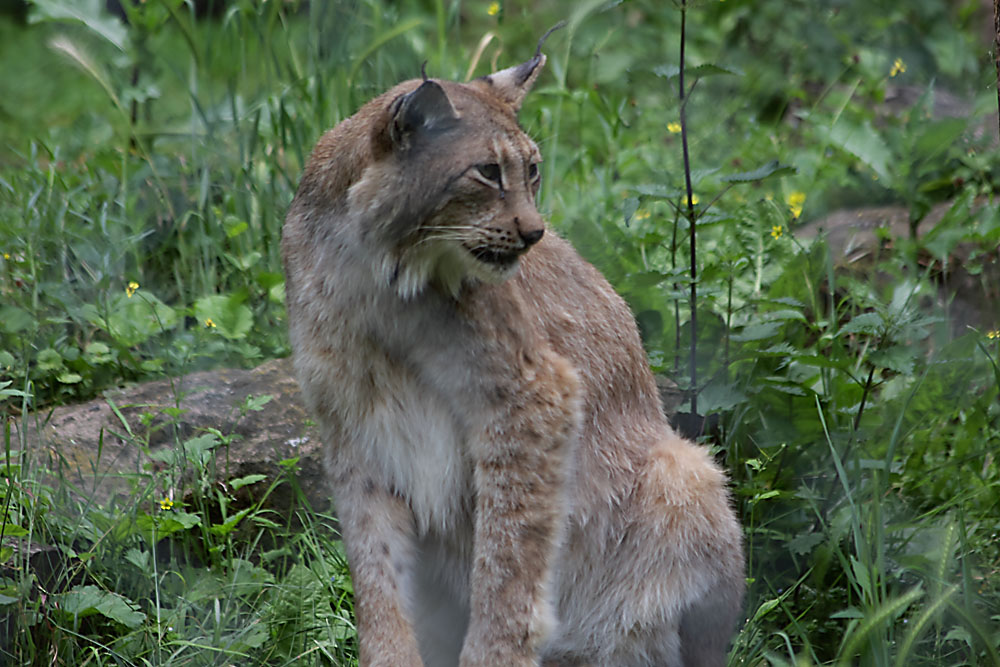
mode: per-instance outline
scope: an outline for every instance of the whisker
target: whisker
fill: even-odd
[[[445,226],[422,227],[419,231],[426,232],[455,231],[477,231],[481,229],[481,227],[474,225],[449,225]]]
[[[413,244],[415,246],[431,242],[448,241],[464,242],[473,240],[476,236],[466,233],[462,233],[463,230],[443,230],[441,231],[429,234],[418,240]]]

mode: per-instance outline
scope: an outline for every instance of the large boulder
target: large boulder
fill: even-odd
[[[196,372],[177,378],[153,381],[108,391],[100,398],[81,404],[57,407],[44,414],[30,415],[19,423],[15,434],[35,459],[43,459],[60,480],[72,483],[78,493],[102,503],[117,494],[129,494],[153,472],[170,465],[184,451],[183,443],[213,430],[231,441],[214,449],[216,478],[221,482],[254,474],[265,474],[269,480],[279,477],[296,457],[297,483],[314,508],[325,509],[330,501],[323,478],[319,439],[300,399],[300,393],[289,359],[276,359],[251,370],[223,369]],[[268,498],[268,504],[278,509],[291,503],[292,487],[285,483]],[[267,485],[265,481],[243,490],[243,496],[261,492]]]
[[[796,237],[807,241],[821,236],[828,245],[835,268],[839,274],[878,281],[891,280],[881,263],[888,257],[894,257],[893,245],[909,240],[918,240],[920,249],[917,256],[917,265],[921,274],[933,279],[938,289],[936,302],[932,306],[936,313],[946,313],[954,335],[966,334],[970,326],[982,330],[995,330],[1000,324],[1000,249],[995,242],[983,244],[964,242],[946,245],[949,249],[946,262],[927,251],[928,243],[947,241],[934,232],[946,216],[959,214],[966,209],[954,209],[955,202],[942,202],[932,207],[924,217],[911,227],[909,210],[902,206],[877,206],[835,211],[824,217],[806,223],[795,230]],[[975,225],[975,215],[988,203],[981,198],[973,203],[962,220],[962,225]]]

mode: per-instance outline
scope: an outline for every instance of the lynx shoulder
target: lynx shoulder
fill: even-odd
[[[704,449],[677,436],[666,423],[631,312],[599,273],[545,225],[536,208],[541,154],[519,126],[515,115],[546,61],[540,53],[528,62],[464,84],[437,80],[406,81],[373,100],[321,137],[309,161],[282,230],[289,322],[298,378],[325,440],[327,470],[351,568],[363,666],[720,666],[739,614],[743,588],[741,532],[730,505],[724,474]]]

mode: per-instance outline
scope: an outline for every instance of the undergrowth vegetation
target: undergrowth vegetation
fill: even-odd
[[[33,0],[25,21],[0,17],[0,404],[4,414],[0,532],[0,663],[99,665],[349,665],[357,662],[349,578],[333,517],[308,505],[296,485],[294,458],[280,479],[227,478],[213,455],[240,443],[231,432],[175,433],[173,448],[155,450],[121,424],[145,464],[127,479],[131,493],[104,501],[72,483],[58,456],[28,440],[24,421],[43,422],[54,405],[97,397],[110,386],[226,365],[250,366],[287,353],[279,246],[281,223],[309,150],[323,131],[396,82],[420,74],[461,80],[527,59],[544,30],[565,18],[546,46],[549,63],[520,117],[544,155],[541,207],[551,221],[627,298],[638,318],[654,371],[677,382],[697,414],[712,415],[710,441],[732,474],[734,496],[746,533],[749,581],[745,622],[730,654],[732,665],[1000,665],[1000,310],[997,305],[1000,159],[995,138],[996,93],[981,3],[933,0],[820,3],[787,1],[461,3],[457,1],[219,2],[208,17],[183,0],[124,3],[125,22],[106,13],[101,0]],[[816,234],[809,224],[838,209],[879,204],[901,206],[905,233],[876,232],[877,248],[863,257]],[[297,501],[287,515],[270,510],[265,499],[281,486]],[[961,272],[960,292],[988,297],[958,311],[954,276]],[[241,487],[268,487],[249,503],[236,502]],[[238,407],[257,410],[266,397]]]

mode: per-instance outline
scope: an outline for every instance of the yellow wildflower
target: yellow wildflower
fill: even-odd
[[[214,328],[217,326],[211,318],[206,318],[205,322],[205,326],[208,328]]]
[[[995,339],[1000,339],[1000,330],[992,330],[987,333],[987,337],[992,340]]]
[[[773,238],[776,239],[780,238],[783,234],[783,227],[780,225],[773,225],[770,233]]]
[[[893,63],[890,73],[890,77],[894,77],[902,73],[906,73],[906,66],[901,58],[896,58]]]
[[[806,193],[799,191],[792,191],[786,198],[786,202],[792,214],[793,218],[799,218],[802,212],[804,203],[806,199]]]
[[[164,511],[168,511],[172,510],[174,506],[174,502],[169,498],[165,497],[159,501],[160,509]]]
[[[488,7],[487,12],[489,16],[497,16],[500,12],[501,7],[499,2],[491,2]]]
[[[3,255],[4,260],[9,260],[11,259],[11,255],[7,252],[4,252]]]
[[[676,122],[670,122],[667,126],[668,131],[672,133],[679,133],[682,131],[682,127],[680,123]]]
[[[130,281],[126,287],[126,294],[128,298],[132,297],[139,287],[138,283],[134,281]]]
[[[651,214],[648,210],[643,209],[636,212],[635,217],[638,220],[644,220],[650,218]]]
[[[698,196],[696,194],[692,194],[691,198],[691,202],[693,206],[698,204],[700,200]]]

